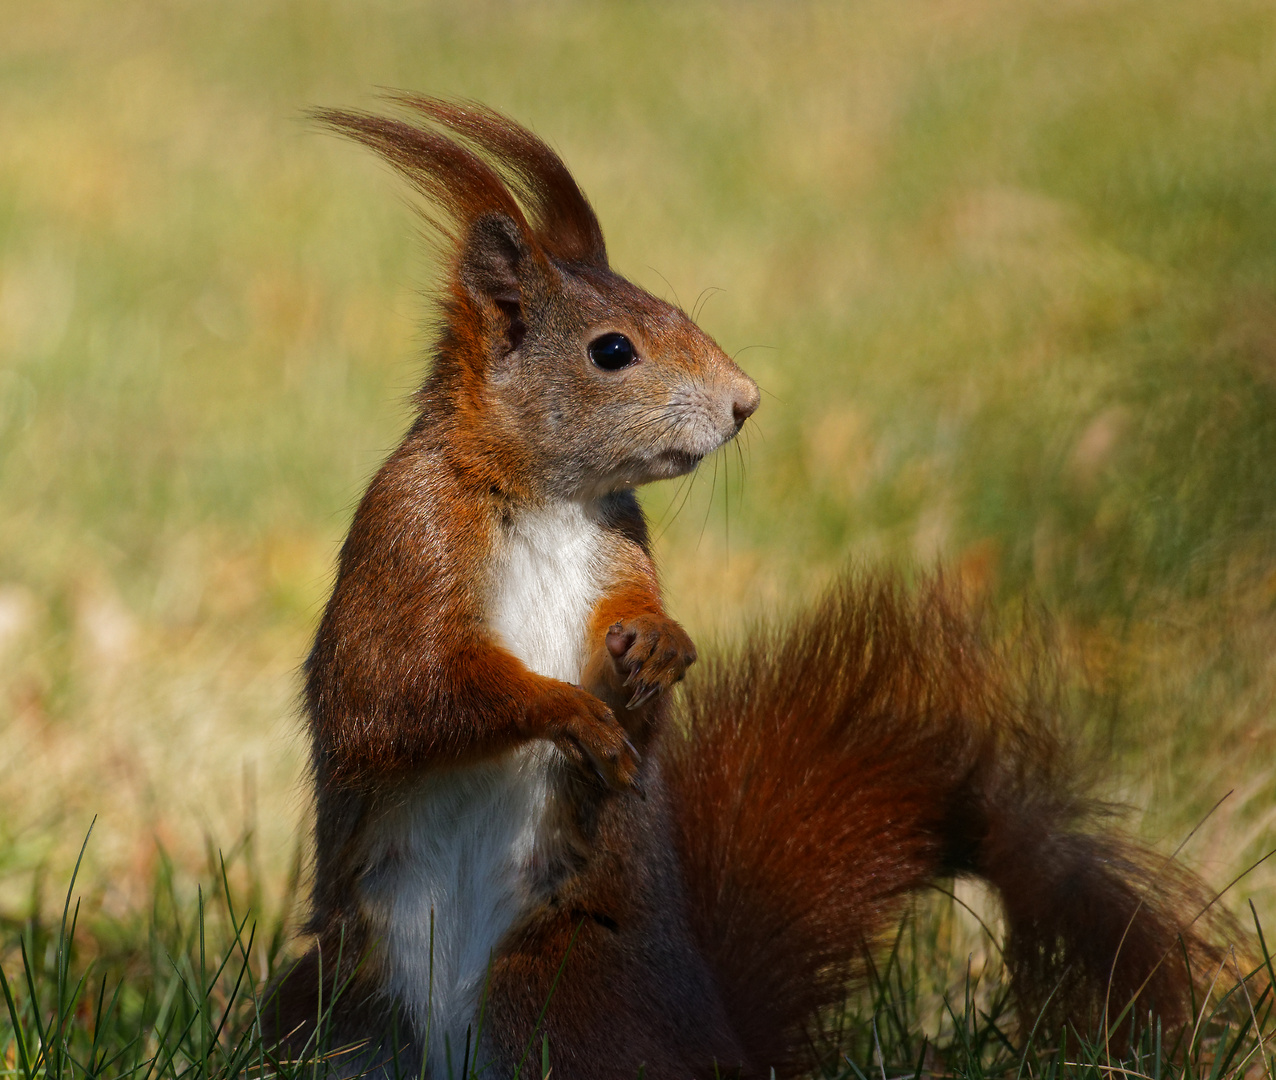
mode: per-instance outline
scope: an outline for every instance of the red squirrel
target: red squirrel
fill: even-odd
[[[347,1046],[337,1071],[511,1077],[547,1037],[555,1078],[793,1076],[811,1067],[808,1024],[847,992],[872,941],[897,919],[906,895],[956,873],[981,876],[999,892],[1006,914],[1008,963],[1021,1005],[1091,1024],[1106,1005],[1183,1021],[1191,978],[1184,955],[1206,966],[1222,954],[1195,917],[1210,898],[1190,874],[1095,824],[1094,806],[1077,787],[1054,727],[952,592],[937,584],[909,592],[885,579],[845,579],[814,609],[703,665],[677,704],[670,692],[697,658],[691,638],[665,611],[636,486],[685,474],[736,435],[759,405],[759,388],[686,314],[612,271],[597,217],[560,158],[529,130],[484,107],[404,94],[394,98],[412,120],[330,109],[315,114],[325,125],[374,149],[423,195],[449,258],[439,336],[410,431],[372,481],[356,512],[304,674],[316,805],[310,950],[272,990],[266,1015],[286,1053]]]

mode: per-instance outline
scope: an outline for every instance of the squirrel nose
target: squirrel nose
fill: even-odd
[[[735,391],[732,407],[736,430],[740,429],[748,418],[756,411],[760,401],[760,390],[752,380],[747,380]]]

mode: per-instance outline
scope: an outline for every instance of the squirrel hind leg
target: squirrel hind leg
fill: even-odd
[[[406,1021],[395,1006],[377,1001],[347,973],[344,977],[324,968],[320,948],[312,947],[269,985],[263,994],[260,1013],[264,1043],[278,1060],[293,1063],[323,1063],[324,1075],[334,1078],[416,1076],[420,1072],[421,1052]]]

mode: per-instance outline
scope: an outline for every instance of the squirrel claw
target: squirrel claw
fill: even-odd
[[[662,687],[658,684],[641,686],[630,699],[626,706],[627,710],[632,711],[646,704],[658,695],[661,691]]]
[[[631,694],[628,703],[616,708],[631,712],[644,706],[681,679],[687,666],[695,660],[695,648],[679,624],[662,615],[644,612],[610,626],[605,639],[606,650],[611,658],[610,682],[602,693],[609,699],[623,689]]]

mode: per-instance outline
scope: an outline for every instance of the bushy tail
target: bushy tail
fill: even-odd
[[[781,628],[756,629],[736,651],[707,661],[687,694],[685,726],[669,740],[667,777],[678,807],[678,840],[695,924],[753,1063],[783,1072],[802,1068],[806,1027],[819,1009],[842,1001],[871,941],[899,917],[902,896],[946,875],[975,874],[1000,892],[1007,925],[1006,959],[1024,1016],[1046,1015],[1093,1028],[1106,1006],[1112,1020],[1134,999],[1138,1017],[1153,1008],[1167,1024],[1185,1020],[1193,974],[1211,976],[1223,954],[1199,917],[1211,898],[1201,883],[1171,860],[1106,827],[1056,729],[1057,706],[1040,647],[1026,640],[1005,651],[991,645],[955,590],[938,581],[910,590],[882,578],[846,578],[814,609]]]

